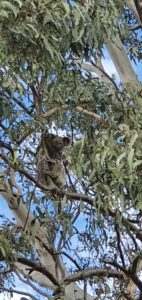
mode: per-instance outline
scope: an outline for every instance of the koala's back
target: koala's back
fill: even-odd
[[[66,145],[68,142],[67,138],[63,138],[55,135],[49,134],[43,134],[41,138],[41,141],[37,149],[37,162],[38,178],[39,182],[43,183],[45,185],[51,190],[56,186],[60,188],[64,186],[65,173],[63,164],[62,160],[63,154],[63,150]]]

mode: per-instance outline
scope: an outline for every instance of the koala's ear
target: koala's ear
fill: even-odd
[[[64,147],[69,145],[70,143],[70,138],[66,137],[64,137],[63,140]]]

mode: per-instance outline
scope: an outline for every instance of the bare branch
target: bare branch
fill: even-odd
[[[132,240],[134,244],[135,248],[136,253],[138,249],[138,244],[135,237],[131,231],[130,230],[128,226],[127,227],[127,233]]]
[[[39,289],[32,283],[31,282],[29,278],[25,273],[24,275],[21,271],[19,272],[23,274],[22,275],[27,279],[21,278],[23,277],[19,274],[20,273],[15,270],[14,271],[15,273],[19,279],[19,280],[28,285],[34,290],[41,295],[47,298],[49,298],[49,295],[43,291]]]
[[[99,115],[93,112],[89,111],[85,109],[80,106],[76,106],[75,108],[78,112],[83,113],[95,118],[99,121],[104,121],[102,117]],[[46,119],[53,115],[54,114],[60,109],[58,108],[54,108],[45,113],[38,116],[37,115],[37,120],[38,118],[41,119],[39,118],[43,119],[42,118]],[[64,105],[63,104],[62,109],[67,110],[69,109],[69,106],[68,105]]]
[[[0,285],[0,290],[6,291],[10,293],[14,293],[27,296],[34,300],[38,300],[38,298],[37,298],[31,294],[26,292],[15,290],[17,289],[7,288]]]
[[[140,228],[126,219],[128,218],[123,217],[122,222],[123,220],[123,223],[129,227],[133,233],[135,233],[137,240],[138,238],[141,242],[142,240],[142,230],[140,229],[138,229]]]
[[[79,269],[80,270],[81,269],[79,265],[76,261],[76,260],[72,258],[69,254],[64,251],[63,251],[59,253],[55,253],[57,254],[61,254],[65,256],[71,261],[74,263],[78,270]]]
[[[115,277],[120,279],[121,280],[125,280],[125,277],[123,272],[121,271],[116,271],[108,269],[91,269],[87,270],[82,270],[77,272],[76,274],[72,275],[69,276],[64,279],[65,284],[70,284],[68,283],[75,282],[81,280],[83,280],[87,278],[90,278],[95,276],[99,276],[103,277],[107,276],[108,277],[115,278]]]
[[[20,136],[19,140],[16,140],[16,144],[19,146],[22,142],[23,144],[23,142],[29,135],[35,131],[35,128],[31,126],[32,127],[30,127],[25,131],[27,132],[23,132],[21,138]]]
[[[127,276],[128,275],[128,271],[122,266],[117,262],[116,261],[112,261],[104,259],[102,259],[103,262],[110,265],[115,267],[121,271]]]
[[[100,123],[100,121],[104,121],[101,116],[93,112],[89,111],[85,109],[80,106],[76,106],[76,110],[79,112],[86,114],[89,116],[93,117],[99,121]]]
[[[48,112],[47,112],[43,114],[39,115],[39,117],[44,118],[45,118],[45,119],[50,117],[50,116],[54,115],[55,112],[57,112],[59,108],[57,107],[55,108],[50,109]]]
[[[130,30],[128,31],[133,31],[138,30],[142,28],[142,25],[138,25],[136,26],[127,28]]]
[[[142,290],[141,288],[142,284],[142,283],[137,277],[137,273],[142,269],[142,258],[140,254],[138,255],[134,258],[134,259],[132,263],[132,266],[130,267],[130,271],[129,271],[131,275],[128,286],[127,287],[127,291],[131,294],[129,295],[133,296],[135,295],[135,291],[137,287],[138,286],[141,292]],[[137,281],[139,280],[139,282]],[[141,282],[141,286],[140,285]]]
[[[32,114],[31,113],[26,106],[22,103],[20,99],[17,99],[17,98],[13,96],[12,100],[24,110],[24,112],[26,112],[31,118],[32,116]]]
[[[121,247],[121,240],[120,233],[118,227],[118,225],[115,225],[115,228],[117,236],[117,244],[120,255],[121,260],[124,268],[125,268],[125,262],[123,253]]]
[[[12,156],[13,159],[14,157],[14,151],[10,144],[11,143],[6,143],[0,140],[0,147],[4,148],[10,151]]]
[[[108,261],[103,259],[104,262],[110,265],[114,266],[122,271],[129,280],[130,278],[130,282],[131,282],[133,287],[135,286],[139,288],[140,291],[142,291],[142,281],[140,280],[139,279],[136,274],[137,273],[134,273],[132,269],[128,270],[121,266],[115,261],[111,262],[113,261]],[[137,267],[136,265],[135,267]]]
[[[104,74],[109,80],[113,85],[116,90],[118,91],[119,90],[114,80],[107,74],[103,68],[104,67],[101,67],[96,64],[95,64],[93,60],[91,60],[91,64],[94,66]]]
[[[59,287],[60,287],[60,285],[58,281],[53,275],[50,271],[46,270],[48,269],[46,268],[45,267],[34,262],[29,259],[23,258],[24,257],[19,257],[18,256],[17,261],[20,263],[24,265],[28,265],[26,266],[30,267],[29,272],[30,274],[34,271],[40,272],[41,273],[50,279],[51,282],[55,285]]]
[[[29,87],[31,88],[33,94],[33,98],[35,106],[35,108],[38,115],[41,111],[41,100],[35,87],[33,85]]]

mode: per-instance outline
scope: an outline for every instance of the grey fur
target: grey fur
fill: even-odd
[[[47,188],[51,191],[53,191],[64,186],[65,174],[63,163],[63,151],[65,147],[69,145],[70,141],[71,140],[67,137],[59,137],[59,136],[47,133],[43,133],[41,137],[41,141],[37,149],[37,162],[38,178],[39,182],[47,186]]]

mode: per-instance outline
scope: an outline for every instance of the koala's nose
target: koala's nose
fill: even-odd
[[[57,151],[58,160],[59,158],[60,160],[62,156],[62,152],[61,151]]]
[[[56,150],[61,152],[62,148],[63,148],[62,145],[63,144],[58,144],[57,148],[58,149]]]

